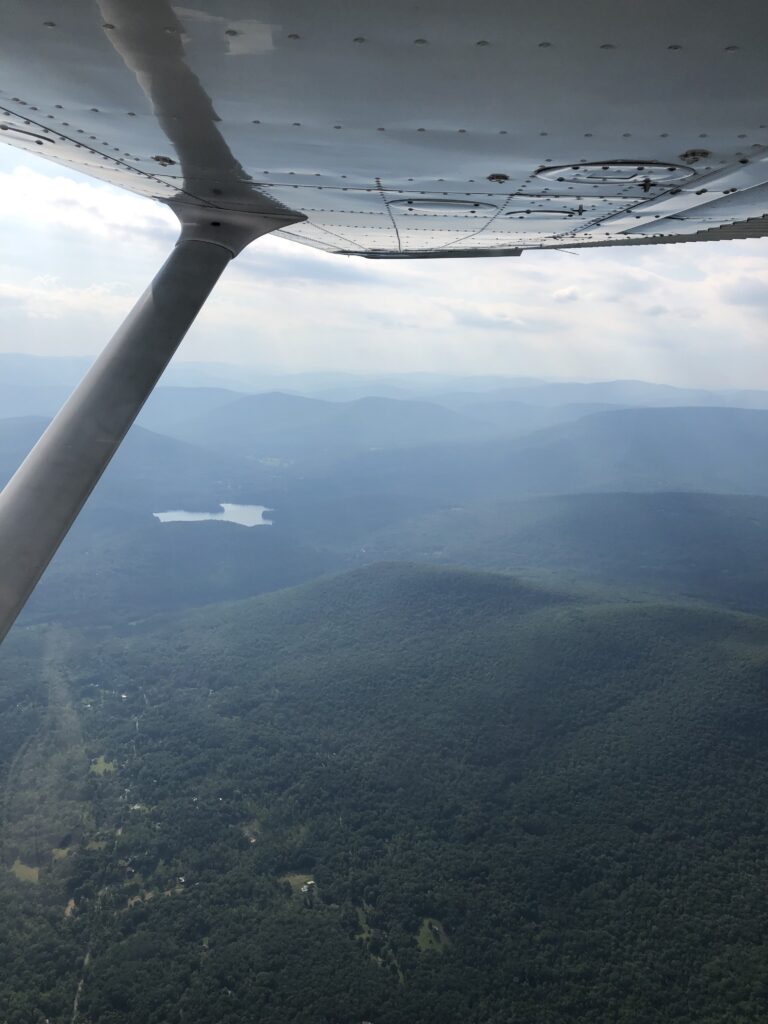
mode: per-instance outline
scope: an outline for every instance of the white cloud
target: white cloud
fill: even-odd
[[[0,281],[0,302],[18,306],[25,315],[31,318],[58,320],[65,319],[73,313],[94,315],[110,318],[124,317],[132,304],[128,297],[117,295],[109,286],[95,285],[82,288],[74,288],[63,285],[53,277],[31,278],[27,283],[12,283]]]
[[[11,224],[21,224],[26,229],[64,229],[91,236],[95,239],[115,239],[127,235],[142,235],[155,239],[176,230],[176,219],[168,208],[114,188],[105,184],[74,180],[61,174],[49,175],[22,165],[0,173],[0,220],[6,228]]]
[[[768,274],[764,273],[760,276],[741,276],[724,284],[719,295],[724,303],[735,305],[752,306],[768,311]]]

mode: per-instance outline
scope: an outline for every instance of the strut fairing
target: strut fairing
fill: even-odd
[[[0,42],[0,124],[2,140],[148,197],[209,208],[303,218],[279,234],[324,250],[371,256],[515,254],[525,248],[639,244],[767,235],[768,187],[768,7],[757,0],[647,0],[643,4],[598,0],[545,0],[533,5],[495,0],[372,3],[302,0],[190,0],[182,6],[159,0],[6,0]]]

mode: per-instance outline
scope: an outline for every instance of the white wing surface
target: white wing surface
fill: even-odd
[[[4,0],[0,41],[0,139],[143,195],[216,209],[300,215],[305,219],[280,232],[284,237],[334,252],[389,258],[515,254],[526,248],[641,244],[768,235],[768,6],[761,0],[539,0],[533,4],[507,0],[392,0],[384,5],[363,0],[187,0]]]

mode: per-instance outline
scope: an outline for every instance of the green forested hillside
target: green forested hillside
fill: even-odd
[[[768,800],[768,627],[764,620],[724,612],[638,602],[606,604],[526,585],[506,577],[388,563],[263,597],[89,635],[41,627],[14,632],[0,661],[4,755],[3,916],[0,920],[0,1020],[70,1022],[77,989],[80,1024],[240,1024],[244,1021],[401,1024],[605,1024],[727,1024],[763,1021],[768,996],[765,807]]]
[[[344,499],[329,495],[321,485],[298,500],[290,493],[276,494],[271,526],[252,529],[225,523],[160,523],[147,512],[122,511],[93,504],[74,527],[25,608],[22,622],[56,621],[77,625],[132,620],[154,613],[246,597],[296,584],[320,575],[385,560],[405,560],[456,565],[573,582],[631,588],[764,614],[768,613],[768,499],[763,497],[674,493],[565,495],[514,502],[457,506],[410,497],[376,494]],[[257,496],[271,502],[262,490]]]
[[[752,496],[660,492],[645,494],[590,494],[562,495],[516,502],[445,508],[386,524],[366,536],[366,555],[369,560],[404,558],[517,573],[544,570],[564,579],[593,580],[692,598],[752,612],[768,613],[766,574],[768,563],[768,498]]]
[[[768,504],[768,473],[762,453],[768,441],[768,411],[712,408],[627,409],[596,414],[517,438],[455,443],[455,437],[485,430],[477,403],[467,416],[428,402],[374,399],[337,403],[281,394],[241,396],[214,388],[164,388],[146,414],[165,427],[196,408],[195,445],[138,427],[132,429],[23,613],[25,622],[99,623],[138,619],[154,612],[241,598],[289,586],[321,574],[388,559],[429,561],[634,586],[757,612],[768,609],[764,567],[768,552]],[[151,513],[175,509],[218,511],[221,502],[264,505],[274,510],[272,527],[253,531],[217,524],[157,524]],[[11,475],[43,430],[43,418],[0,418],[0,482]],[[291,449],[253,449],[253,438],[290,440]],[[564,414],[564,406],[541,405],[534,413]],[[437,433],[443,443],[412,447]],[[350,449],[385,447],[349,457]],[[669,487],[688,492],[669,496]]]
[[[303,582],[339,568],[339,557],[306,543],[297,534],[267,526],[250,529],[224,522],[160,522],[149,513],[100,516],[93,510],[76,525],[25,608],[23,622],[54,621],[77,625],[132,621],[155,613],[247,597]]]

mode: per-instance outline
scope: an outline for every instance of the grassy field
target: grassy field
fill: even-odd
[[[27,865],[17,858],[10,869],[17,879],[28,882],[37,883],[39,880],[39,868]]]
[[[432,951],[443,953],[449,944],[448,940],[441,922],[433,918],[423,918],[417,936],[418,947],[421,952]]]
[[[115,771],[115,762],[106,760],[105,756],[102,753],[90,766],[90,771],[93,773],[101,776]]]

